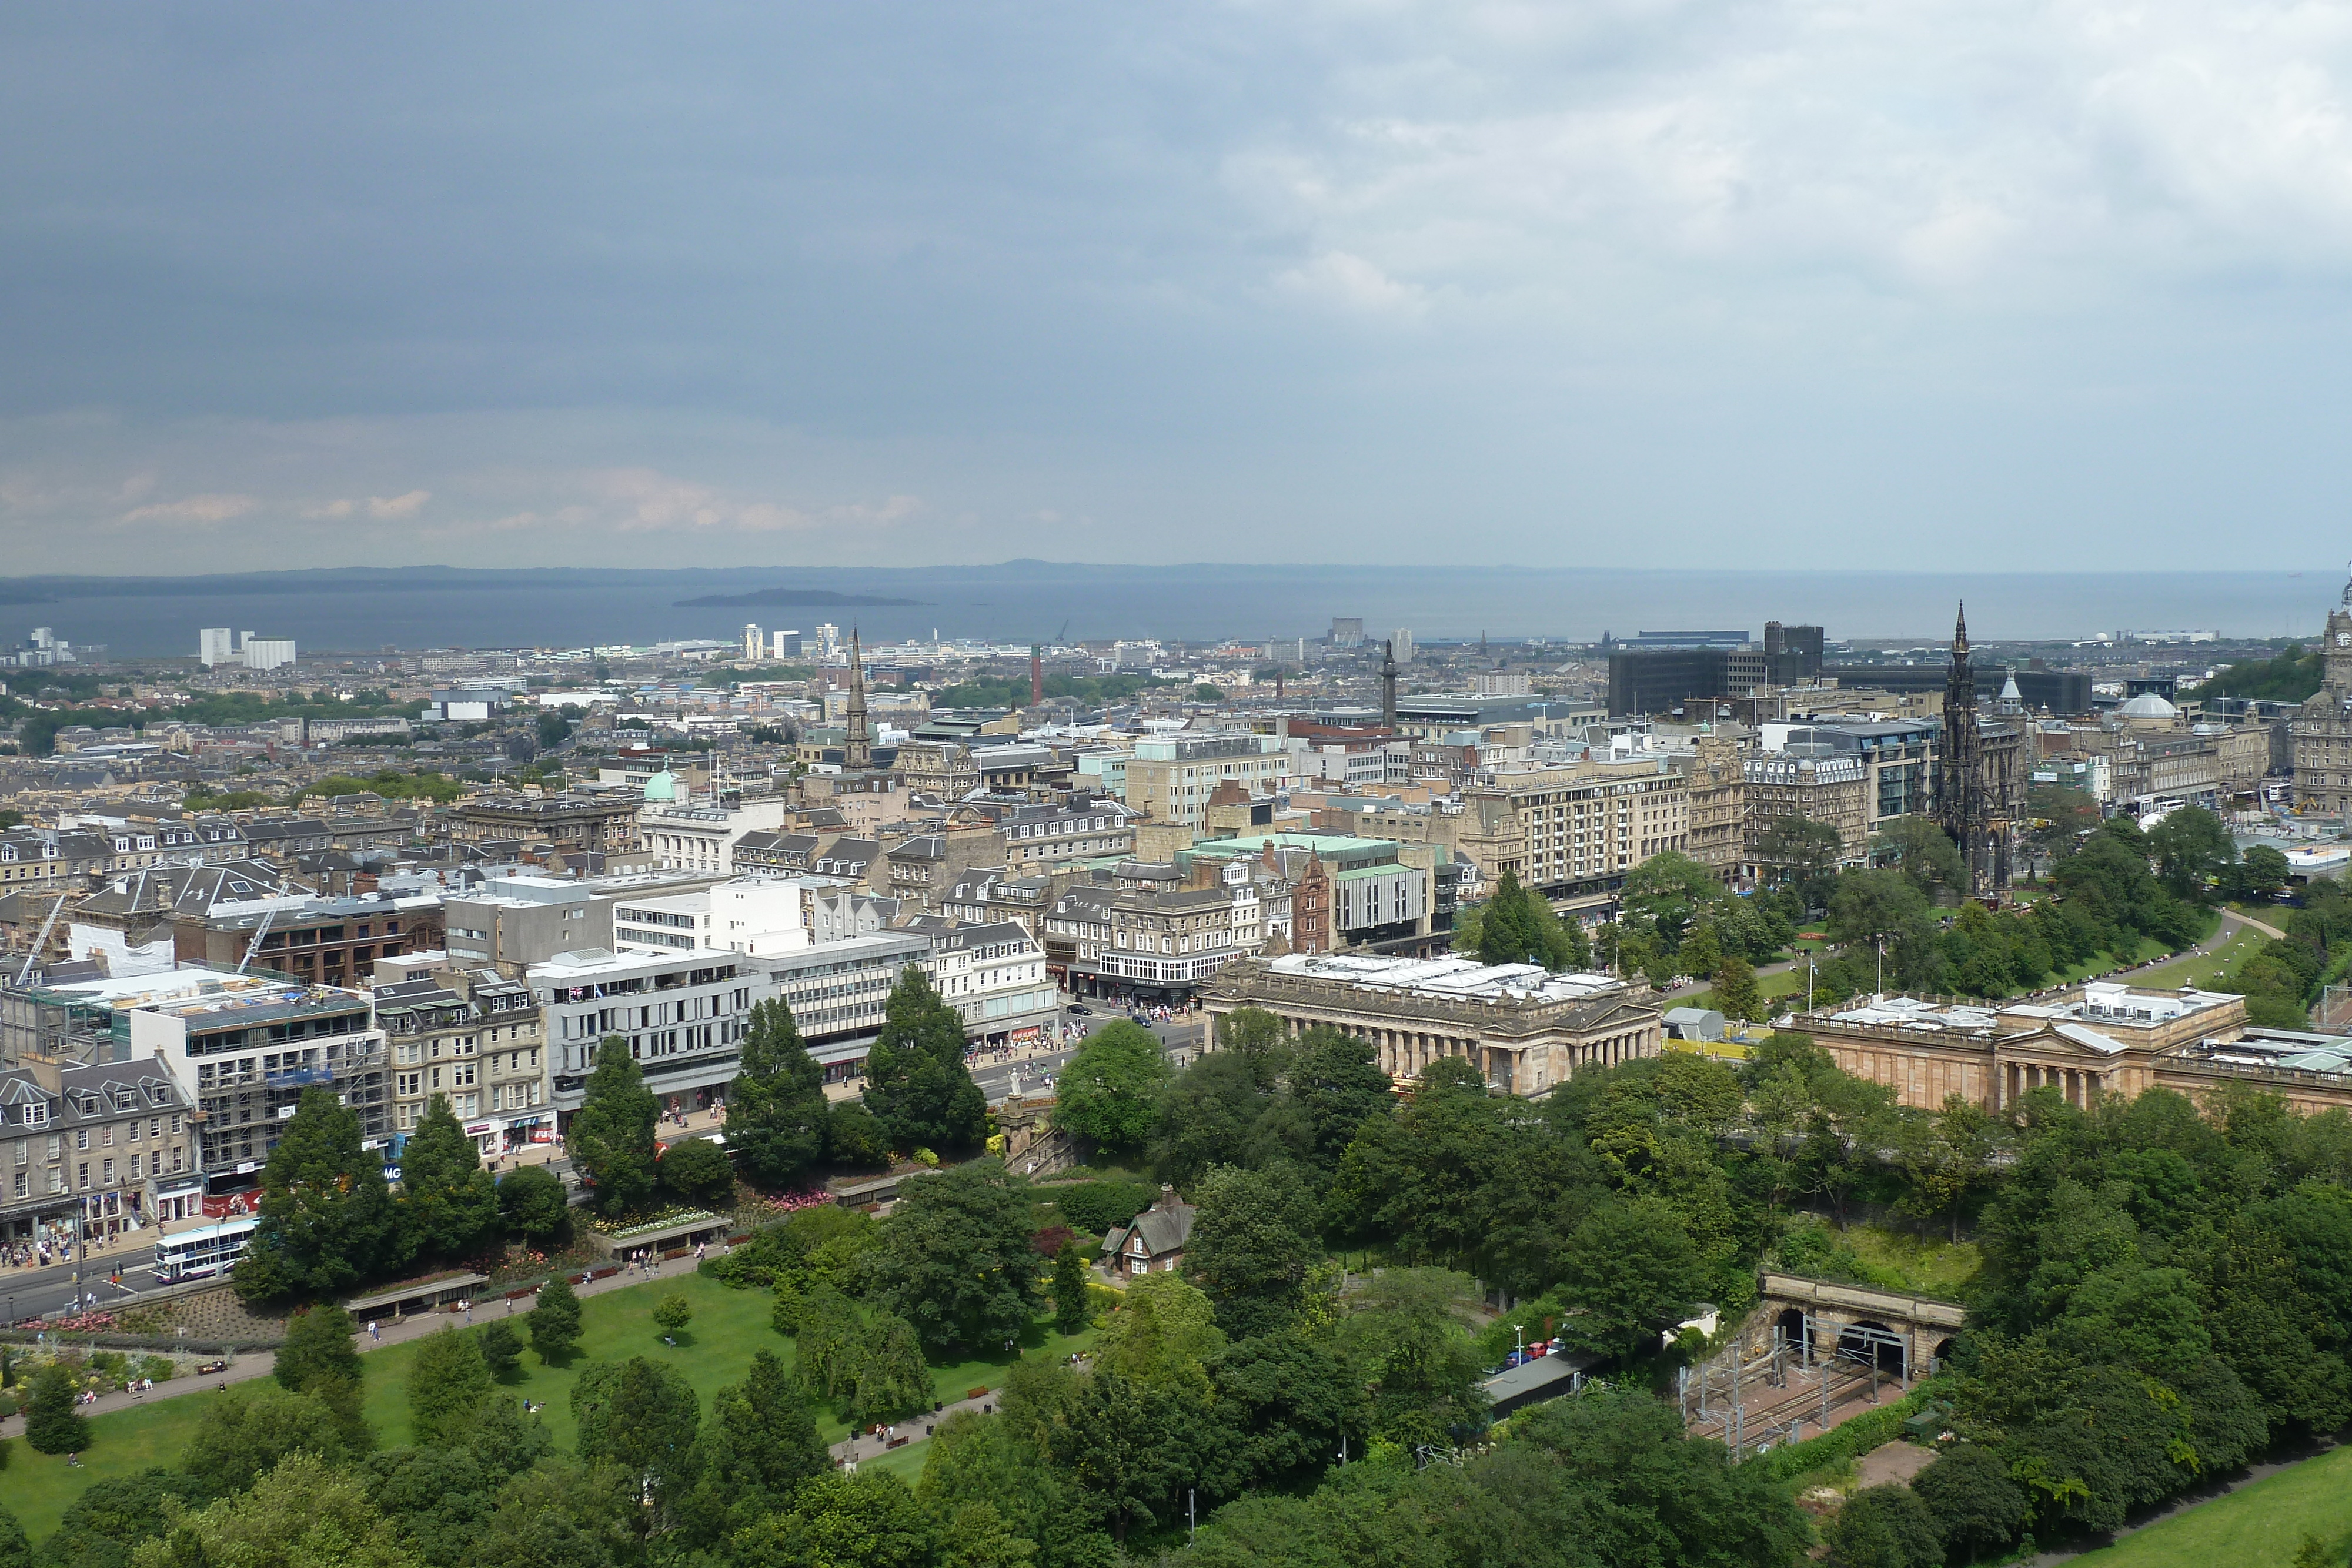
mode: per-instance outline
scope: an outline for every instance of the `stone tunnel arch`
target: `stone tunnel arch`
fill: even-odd
[[[1790,1307],[1780,1312],[1774,1320],[1775,1337],[1778,1343],[1802,1359],[1809,1361],[1811,1355],[1811,1329],[1807,1315],[1801,1308]]]
[[[1864,1320],[1840,1328],[1837,1348],[1840,1358],[1854,1365],[1874,1365],[1885,1375],[1900,1377],[1906,1375],[1907,1340],[1883,1323]]]

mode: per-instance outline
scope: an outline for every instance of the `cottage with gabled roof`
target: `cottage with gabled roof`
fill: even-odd
[[[1172,1271],[1179,1267],[1194,1222],[1196,1207],[1181,1200],[1171,1186],[1163,1186],[1159,1198],[1129,1226],[1110,1228],[1100,1247],[1108,1270],[1115,1278],[1139,1278],[1148,1273]]]

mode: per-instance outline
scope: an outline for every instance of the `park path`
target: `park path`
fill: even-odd
[[[270,1375],[274,1369],[275,1354],[266,1351],[237,1354],[224,1371],[202,1377],[177,1377],[142,1396],[126,1392],[107,1394],[81,1408],[86,1416],[100,1415]],[[356,1347],[362,1354],[421,1339],[451,1323],[486,1322],[494,1317],[520,1315],[528,1312],[531,1302],[508,1300],[499,1294],[479,1298],[468,1311],[420,1312],[390,1322],[374,1336],[363,1330],[353,1337]],[[698,1261],[690,1256],[662,1261],[646,1270],[624,1271],[575,1287],[576,1293],[584,1298],[693,1272]],[[25,1418],[20,1413],[0,1422],[0,1438],[22,1435]]]

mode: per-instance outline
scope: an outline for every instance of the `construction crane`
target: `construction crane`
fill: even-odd
[[[69,895],[62,893],[52,908],[32,946],[17,977],[16,983],[20,988],[26,983],[33,968],[39,956]]]
[[[264,937],[270,928],[276,912],[276,906],[265,910],[257,925],[255,936],[235,972],[236,976],[242,977],[257,954]]]

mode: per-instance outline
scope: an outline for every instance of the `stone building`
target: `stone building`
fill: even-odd
[[[1867,771],[1861,758],[1853,755],[1801,756],[1783,755],[1747,758],[1742,765],[1745,796],[1743,864],[1763,864],[1770,847],[1767,840],[1774,822],[1785,818],[1801,818],[1835,828],[1839,840],[1838,861],[1843,866],[1863,863],[1868,853]]]
[[[1707,734],[1697,737],[1688,758],[1677,759],[1688,781],[1687,848],[1685,853],[1727,879],[1748,859],[1745,822],[1746,779],[1738,742],[1726,736]]]
[[[2164,1088],[2198,1097],[2232,1082],[2278,1092],[2301,1112],[2352,1106],[2352,1041],[2313,1033],[2249,1028],[2242,997],[2212,992],[2138,990],[2116,982],[2095,982],[2046,996],[1985,1003],[1896,996],[1799,1015],[1790,1028],[1811,1036],[1846,1072],[1891,1088],[1901,1103],[1931,1111],[1954,1093],[1989,1112],[1999,1112],[2036,1088],[2053,1088],[2071,1103],[2088,1110],[2105,1098]]]
[[[1659,852],[1689,850],[1691,781],[1660,757],[1630,763],[1591,763],[1495,770],[1491,783],[1464,789],[1465,812],[1454,841],[1463,855],[1475,861],[1490,881],[1512,872],[1523,884],[1561,894],[1619,878]]]
[[[1372,1044],[1384,1072],[1410,1081],[1436,1061],[1452,1057],[1471,1063],[1496,1092],[1539,1096],[1580,1071],[1660,1054],[1663,1016],[1647,991],[1600,974],[1553,975],[1528,965],[1486,966],[1466,958],[1408,959],[1350,954],[1300,955],[1231,964],[1203,993],[1213,1021],[1246,1007],[1272,1012],[1295,1033],[1319,1026],[1337,1028]]]
[[[200,1187],[191,1105],[163,1062],[148,1060],[88,1063],[33,1060],[0,1073],[0,1239],[23,1242],[73,1233],[93,1240],[192,1211]]]
[[[2294,799],[2298,809],[2352,815],[2352,582],[2347,582],[2339,605],[2328,613],[2321,646],[2322,685],[2302,706],[2291,723],[2294,755]]]
[[[551,1124],[542,1017],[530,988],[492,969],[452,969],[379,986],[375,991],[377,1020],[385,1031],[391,1075],[391,1133],[399,1141],[413,1134],[436,1094],[443,1096],[482,1155],[492,1155],[529,1142],[534,1130]]]

